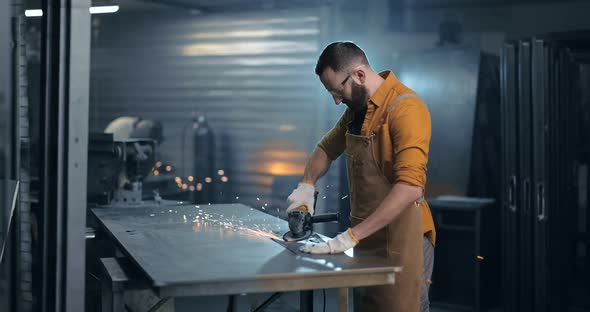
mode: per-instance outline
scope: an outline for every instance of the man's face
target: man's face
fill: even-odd
[[[367,102],[369,98],[368,91],[364,85],[356,83],[354,79],[355,75],[355,71],[354,70],[349,73],[345,72],[335,72],[332,68],[328,67],[320,77],[320,79],[328,91],[332,96],[336,105],[343,103],[349,107],[353,112],[366,110],[367,106]]]

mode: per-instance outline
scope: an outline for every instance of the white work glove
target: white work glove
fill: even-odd
[[[299,183],[297,188],[291,193],[287,199],[288,207],[286,211],[288,213],[294,210],[303,205],[307,207],[308,212],[312,215],[314,214],[314,200],[315,188],[313,185],[305,183]]]
[[[355,238],[350,228],[348,230],[338,235],[334,238],[325,243],[313,243],[302,245],[299,249],[299,251],[307,253],[316,254],[332,254],[341,253],[357,245],[359,241]]]

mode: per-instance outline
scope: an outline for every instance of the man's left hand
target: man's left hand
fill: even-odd
[[[307,244],[300,247],[299,251],[307,253],[316,254],[332,254],[341,253],[357,245],[359,241],[355,238],[350,227],[348,230],[338,235],[334,238],[325,243],[319,243]]]

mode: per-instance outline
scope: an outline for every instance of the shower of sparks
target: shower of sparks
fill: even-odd
[[[248,225],[244,224],[244,220],[237,220],[236,216],[232,215],[228,217],[222,214],[212,213],[207,213],[195,206],[198,211],[192,219],[193,227],[194,231],[198,232],[205,228],[214,227],[222,228],[236,233],[250,237],[268,239],[268,238],[275,239],[280,239],[273,231],[270,224],[258,224]],[[186,215],[183,215],[183,217],[186,223]],[[266,218],[262,221],[265,222]]]
[[[245,235],[247,235],[264,238],[269,238],[278,240],[279,238],[278,236],[271,232],[268,232],[264,230],[255,230],[247,228],[243,228],[242,232],[241,233]]]

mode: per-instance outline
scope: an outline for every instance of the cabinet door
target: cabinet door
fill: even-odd
[[[547,255],[547,230],[546,226],[547,222],[546,179],[546,134],[547,124],[546,117],[547,63],[546,63],[544,42],[539,39],[533,39],[531,43],[532,49],[531,83],[532,95],[531,99],[532,115],[532,134],[533,150],[532,159],[533,169],[532,174],[533,188],[532,190],[533,198],[531,215],[533,228],[533,250],[534,255],[532,264],[534,272],[534,279],[532,284],[534,291],[534,310],[542,312],[547,310],[547,274],[548,270]]]
[[[533,279],[533,260],[532,217],[533,213],[532,196],[533,185],[532,176],[532,118],[531,95],[531,41],[519,41],[518,62],[518,131],[519,142],[518,146],[519,168],[520,177],[519,182],[521,184],[520,193],[519,213],[520,263],[519,267],[520,275],[520,307],[519,311],[530,311],[532,307],[533,299],[532,283]]]
[[[506,43],[503,48],[501,59],[501,93],[502,153],[502,193],[501,207],[502,263],[502,294],[503,310],[509,312],[518,311],[518,265],[519,253],[518,240],[519,236],[518,229],[518,201],[519,188],[517,148],[518,144],[517,116],[517,46],[513,43]]]

